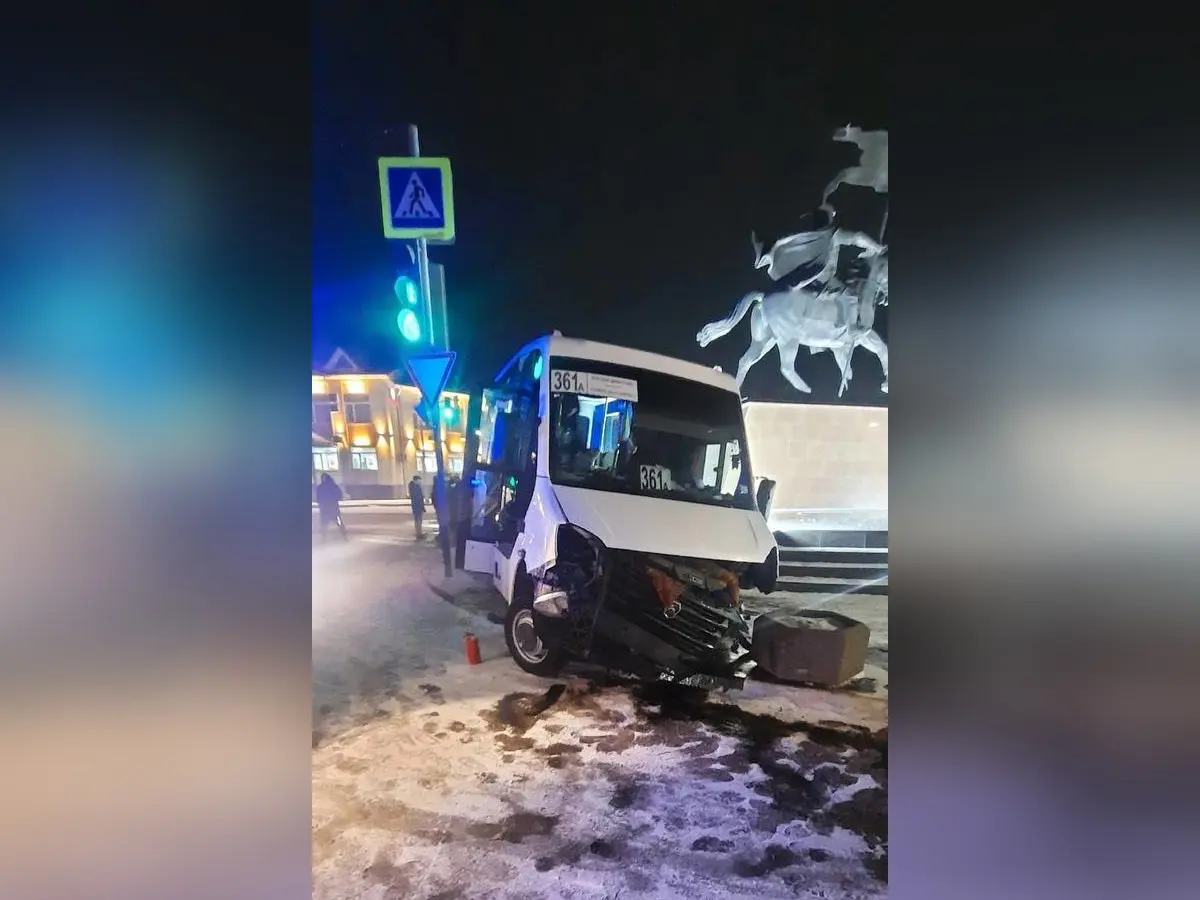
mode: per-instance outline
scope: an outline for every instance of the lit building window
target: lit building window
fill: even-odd
[[[312,448],[313,466],[316,471],[327,472],[339,470],[339,460],[337,448],[327,447]]]
[[[421,451],[417,453],[418,470],[424,473],[436,473],[437,469],[436,460],[436,454],[432,451]]]
[[[364,394],[346,394],[345,401],[346,418],[348,422],[356,424],[372,424],[371,406],[369,397]]]
[[[365,470],[378,471],[378,458],[375,449],[351,448],[351,467],[355,470]]]
[[[312,431],[330,438],[333,433],[333,415],[339,411],[338,398],[336,394],[314,394],[312,398]]]

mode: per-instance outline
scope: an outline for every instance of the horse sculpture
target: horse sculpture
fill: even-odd
[[[842,395],[852,374],[850,362],[854,350],[860,345],[880,358],[884,376],[881,391],[888,392],[888,348],[873,326],[875,304],[887,304],[887,252],[873,259],[870,272],[859,288],[850,287],[833,278],[819,290],[802,287],[769,293],[752,292],[744,296],[731,313],[722,320],[705,325],[696,336],[699,346],[705,347],[729,333],[750,312],[751,344],[739,362],[736,380],[740,389],[749,370],[774,347],[779,347],[781,374],[798,391],[811,393],[811,389],[794,368],[800,346],[807,346],[813,355],[826,349],[832,352],[843,375],[838,395]]]
[[[821,263],[820,268],[783,290],[770,293],[753,292],[744,296],[727,318],[705,325],[696,336],[702,348],[730,333],[749,312],[751,316],[751,344],[738,364],[737,383],[740,389],[749,370],[774,347],[779,349],[781,374],[797,390],[811,394],[811,389],[794,369],[800,346],[807,346],[814,355],[828,349],[834,356],[842,374],[838,397],[843,394],[852,376],[850,364],[855,349],[862,346],[879,357],[883,372],[882,392],[888,392],[888,347],[873,327],[876,307],[887,305],[888,289],[887,247],[884,241],[887,219],[886,209],[878,242],[862,233],[838,227],[829,199],[841,184],[864,186],[884,195],[888,193],[888,131],[868,131],[848,125],[834,133],[834,141],[856,144],[860,151],[859,165],[843,169],[824,189],[821,208],[829,214],[827,225],[777,239],[768,252],[756,235],[752,235],[756,270],[765,268],[772,280],[779,281],[802,268]],[[869,273],[848,285],[837,277],[843,247],[860,250],[854,266],[870,260]]]

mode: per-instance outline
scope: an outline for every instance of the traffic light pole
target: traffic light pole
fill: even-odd
[[[435,447],[436,472],[433,499],[438,525],[438,538],[442,553],[445,577],[450,578],[454,573],[451,555],[451,542],[449,514],[447,510],[445,468],[442,438],[440,396],[431,403],[429,411]],[[422,302],[422,309],[426,311],[427,321],[424,325],[424,333],[434,340],[434,329],[429,259],[426,239],[420,237],[416,242],[416,252]],[[417,125],[409,124],[409,152],[412,157],[420,157],[419,137]]]
[[[434,323],[433,319],[431,282],[427,240],[423,237],[415,240],[419,282],[422,298],[422,308],[425,313],[427,321],[422,324],[422,331],[432,342],[434,333]],[[409,125],[409,151],[411,156],[415,158],[420,156],[418,129],[416,125]]]

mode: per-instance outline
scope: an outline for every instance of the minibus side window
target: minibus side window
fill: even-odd
[[[500,386],[485,390],[482,399],[472,531],[474,539],[494,542],[507,552],[523,525],[523,518],[530,504],[536,471],[537,392],[526,387],[529,381],[527,377],[505,378]]]

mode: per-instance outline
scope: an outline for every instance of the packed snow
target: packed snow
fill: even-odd
[[[442,585],[436,547],[407,538],[356,540],[313,548],[313,873],[315,898],[477,898],[754,897],[868,898],[886,895],[886,694],[801,689],[751,681],[744,691],[709,696],[613,682],[593,672],[548,681],[523,674],[508,657],[501,628],[486,616],[498,599],[462,576]],[[464,633],[478,636],[484,663],[471,667],[464,659]]]

